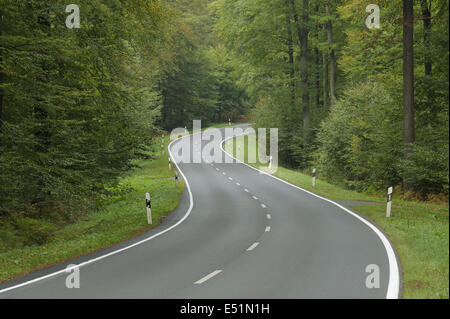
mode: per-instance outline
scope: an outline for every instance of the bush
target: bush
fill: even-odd
[[[319,146],[315,156],[319,170],[324,177],[332,182],[345,185],[350,188],[365,192],[368,188],[382,189],[399,183],[401,179],[397,166],[401,159],[403,146],[401,133],[402,129],[402,111],[401,106],[397,105],[385,87],[377,83],[368,82],[354,86],[347,90],[344,96],[335,104],[328,118],[323,121],[318,132]]]
[[[429,194],[448,194],[449,147],[448,142],[448,118],[436,117],[432,124],[423,117],[424,111],[416,113],[416,132],[420,139],[416,140],[412,154],[406,161],[404,157],[402,131],[403,119],[401,102],[399,97],[394,95],[394,89],[388,88],[387,84],[368,82],[350,87],[332,109],[329,116],[321,124],[318,134],[319,146],[315,156],[319,172],[329,181],[360,191],[384,190],[388,187],[401,184],[404,176],[413,187],[411,191],[425,200]],[[399,87],[394,82],[390,87]]]
[[[20,217],[15,220],[15,224],[17,229],[17,235],[21,238],[24,245],[42,245],[49,241],[58,227],[48,222],[41,220],[25,217]]]

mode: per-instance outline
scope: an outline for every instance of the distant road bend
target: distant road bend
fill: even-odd
[[[389,241],[379,229],[358,215],[335,203],[256,170],[243,163],[224,164],[204,163],[198,164],[177,164],[187,187],[180,200],[180,206],[158,227],[138,237],[95,253],[21,277],[0,285],[0,298],[216,298],[225,299],[308,298],[399,298],[400,278],[399,264]],[[69,264],[80,265],[81,285],[80,289],[69,289],[65,287],[66,276],[65,267]],[[380,287],[368,289],[365,283],[369,274],[366,270],[369,265],[377,265],[380,271]],[[177,143],[185,143],[189,138],[192,147],[205,147],[207,141],[195,146],[191,135],[175,141],[169,146],[169,153]]]

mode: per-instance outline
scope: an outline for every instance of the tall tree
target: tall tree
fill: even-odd
[[[336,63],[334,46],[333,37],[333,27],[332,23],[330,5],[326,4],[325,6],[328,19],[326,26],[328,40],[329,52],[329,78],[330,90],[331,106],[335,105],[336,99]]]
[[[2,53],[3,51],[0,43],[0,131],[1,133],[2,125],[3,103],[3,87],[2,89],[3,81],[3,76],[2,65],[3,57]],[[2,26],[3,14],[1,10],[0,11],[0,39],[2,35]],[[1,139],[0,141],[0,148],[1,146]],[[1,148],[0,150],[0,156],[1,154]],[[1,138],[1,134],[0,132],[0,136]]]
[[[289,9],[286,15],[287,42],[286,40],[286,42],[288,49],[289,72],[290,98],[291,96],[291,109],[295,104],[295,73],[294,56],[293,37],[292,30],[291,15],[289,11]],[[287,0],[288,3],[289,0]]]
[[[323,77],[323,104],[325,108],[328,106],[329,98],[329,91],[328,87],[329,79],[329,68],[328,55],[325,49],[322,53],[322,57]]]
[[[415,140],[414,109],[414,10],[413,12],[414,4],[414,0],[403,0],[403,105],[404,109],[403,114],[403,128],[404,150],[405,156],[407,159],[412,151],[412,144]],[[411,186],[406,175],[404,178],[404,189],[409,190]]]
[[[300,50],[300,87],[302,99],[302,104],[303,112],[302,110],[303,122],[303,136],[305,141],[308,143],[311,118],[310,111],[309,84],[308,62],[309,44],[308,40],[309,32],[309,0],[302,0],[302,8],[301,23],[299,20],[295,0],[291,0],[291,7],[293,14],[299,40]]]
[[[422,16],[424,28],[424,34],[425,56],[425,60],[424,64],[425,74],[426,76],[430,76],[432,72],[432,69],[431,58],[428,50],[430,49],[431,24],[431,12],[430,8],[431,6],[431,1],[425,0],[421,0],[421,4]]]
[[[316,109],[320,107],[321,90],[320,85],[320,71],[321,67],[320,62],[320,54],[318,46],[320,30],[320,25],[316,22],[314,29],[314,36],[316,41],[314,49],[314,63],[315,71],[314,69],[315,77],[315,101]],[[317,3],[314,8],[314,14],[317,15],[319,11],[319,6]]]

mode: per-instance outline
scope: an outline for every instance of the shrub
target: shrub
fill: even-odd
[[[56,226],[48,222],[41,220],[31,218],[27,217],[20,217],[15,220],[15,224],[17,229],[18,236],[22,238],[24,245],[33,245],[35,244],[40,245],[44,244],[50,240],[57,228]]]

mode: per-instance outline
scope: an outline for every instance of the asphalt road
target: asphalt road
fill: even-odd
[[[178,209],[165,220],[162,225],[143,235],[115,246],[50,268],[44,269],[0,285],[0,298],[241,298],[246,299],[289,298],[397,298],[399,293],[399,266],[391,245],[380,231],[368,222],[338,205],[257,171],[242,163],[224,164],[204,163],[198,164],[179,163],[179,168],[187,185]],[[80,289],[68,289],[65,284],[68,273],[63,271],[68,263],[80,265]],[[376,264],[380,271],[380,288],[366,288],[366,266]],[[192,135],[172,143],[171,150],[179,143],[192,142]]]

